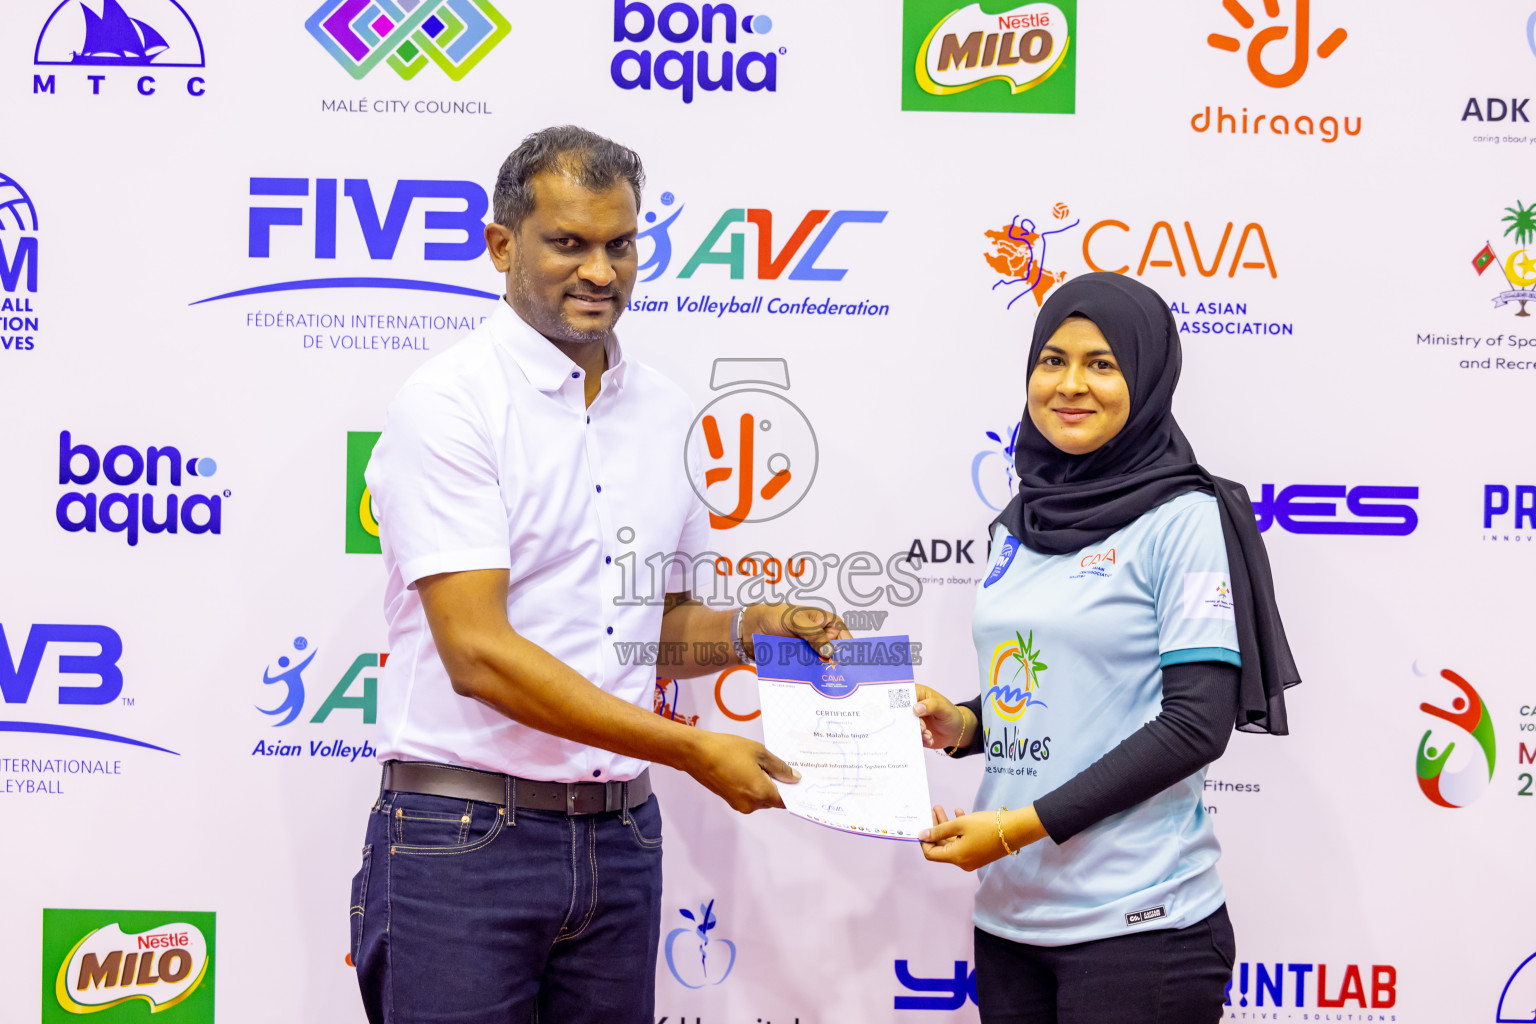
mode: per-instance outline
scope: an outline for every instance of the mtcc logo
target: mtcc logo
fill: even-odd
[[[377,676],[366,671],[384,667],[389,653],[364,653],[357,655],[309,721],[314,724],[324,724],[334,710],[349,709],[361,711],[363,724],[374,724],[376,720],[377,692]],[[262,714],[278,718],[273,727],[286,726],[294,722],[304,710],[306,691],[303,674],[319,652],[309,649],[308,639],[300,635],[293,642],[295,656],[282,655],[277,660],[278,672],[274,673],[270,667],[264,670],[262,680],[264,686],[270,687],[282,684],[278,706],[270,708],[256,707]],[[351,693],[352,686],[360,677],[362,681],[362,693],[356,696]]]
[[[52,11],[38,37],[34,53],[34,64],[41,67],[168,69],[206,67],[201,34],[185,9],[175,0],[126,0],[127,9],[116,0],[95,0],[94,6],[84,0],[65,0]],[[57,92],[56,75],[34,75],[33,94]],[[139,74],[135,85],[141,96],[153,96],[159,91],[155,75]],[[190,76],[184,85],[188,94],[196,98],[205,94],[205,79]],[[92,95],[101,95],[107,74],[97,73],[84,76],[90,82]]]
[[[0,173],[0,292],[0,351],[29,351],[34,349],[39,323],[34,303],[38,287],[38,261],[39,257],[38,218],[34,204],[21,185]]]
[[[664,945],[665,960],[671,973],[678,983],[689,989],[700,989],[721,984],[727,979],[735,964],[737,953],[736,945],[731,940],[710,936],[719,923],[713,910],[714,899],[699,907],[698,913],[688,909],[679,909],[680,915],[692,923],[692,927],[679,927],[669,933]],[[685,946],[683,951],[677,950],[678,941],[685,936],[697,939],[697,960],[692,956]]]
[[[785,359],[720,359],[713,364],[710,389],[724,392],[702,410],[691,427],[685,443],[684,466],[694,490],[709,509],[712,528],[726,530],[747,522],[765,522],[786,514],[803,500],[815,479],[820,459],[816,435],[804,413],[783,395],[791,387]]]
[[[1295,24],[1271,24],[1254,33],[1248,40],[1247,64],[1256,81],[1273,88],[1283,88],[1295,84],[1305,74],[1311,54],[1311,0],[1295,0]],[[1263,52],[1270,44],[1288,40],[1291,48],[1289,67],[1279,73],[1269,70],[1263,62]],[[1256,27],[1255,18],[1239,0],[1224,0],[1223,7],[1245,32]],[[1335,28],[1325,36],[1315,49],[1317,58],[1325,59],[1332,55],[1347,38],[1347,32],[1342,28]],[[1238,38],[1214,32],[1207,39],[1209,46],[1226,52],[1239,53],[1243,44]],[[1264,15],[1273,20],[1280,17],[1279,4],[1272,0],[1263,0]],[[1248,6],[1253,6],[1252,0],[1247,0]]]
[[[383,60],[403,79],[410,80],[430,62],[436,64],[451,80],[460,81],[511,32],[509,23],[488,0],[326,0],[305,23],[310,33],[353,78],[362,79]]]
[[[1492,780],[1496,759],[1495,738],[1489,710],[1479,694],[1465,679],[1450,669],[1444,669],[1438,675],[1462,691],[1447,710],[1426,702],[1420,705],[1420,711],[1451,724],[1457,732],[1450,739],[1442,732],[1437,740],[1434,727],[1425,730],[1419,745],[1416,766],[1419,785],[1426,798],[1440,806],[1450,808],[1465,807],[1477,799]],[[1455,769],[1451,770],[1452,756],[1460,746],[1462,752]],[[1415,663],[1415,675],[1424,676]]]

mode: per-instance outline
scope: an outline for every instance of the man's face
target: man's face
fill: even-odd
[[[495,266],[506,275],[508,299],[520,316],[551,341],[584,343],[605,340],[622,313],[636,279],[637,204],[627,181],[602,191],[590,191],[562,172],[543,172],[532,179],[535,207],[514,233],[495,223],[486,227],[486,240]]]

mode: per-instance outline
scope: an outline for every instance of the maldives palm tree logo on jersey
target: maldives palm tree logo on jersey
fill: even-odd
[[[1010,722],[1018,721],[1030,706],[1048,707],[1038,695],[1041,688],[1040,674],[1049,668],[1042,660],[1042,653],[1034,648],[1032,630],[1027,638],[1016,631],[1014,640],[997,645],[992,656],[989,677],[990,687],[986,695],[998,717]]]
[[[1434,728],[1426,729],[1419,745],[1417,759],[1417,774],[1420,787],[1428,799],[1441,807],[1456,808],[1467,806],[1475,800],[1492,779],[1496,758],[1495,739],[1489,711],[1477,691],[1457,673],[1445,668],[1439,675],[1460,689],[1463,695],[1454,699],[1449,711],[1425,702],[1419,706],[1421,711],[1452,724],[1478,745],[1482,756],[1463,757],[1461,767],[1454,771],[1447,770],[1458,740],[1448,740],[1442,744],[1433,740]]]

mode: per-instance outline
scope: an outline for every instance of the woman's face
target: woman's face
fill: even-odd
[[[1094,323],[1078,316],[1066,319],[1046,343],[1028,379],[1028,412],[1033,423],[1054,446],[1068,454],[1083,455],[1097,450],[1119,433],[1128,419],[1130,404],[1129,388],[1107,341]]]

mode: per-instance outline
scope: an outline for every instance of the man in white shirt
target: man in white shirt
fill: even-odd
[[[421,367],[396,396],[366,474],[381,528],[391,655],[380,688],[379,749],[386,768],[352,895],[352,951],[369,1020],[394,1023],[652,1022],[660,916],[660,818],[646,768],[652,760],[685,771],[741,812],[783,805],[774,781],[793,783],[798,775],[754,740],[682,726],[650,711],[656,668],[619,659],[617,645],[661,641],[667,674],[684,677],[720,668],[713,651],[748,659],[753,632],[803,636],[818,646],[848,634],[840,619],[814,608],[758,605],[718,612],[690,599],[690,574],[708,545],[708,514],[683,470],[682,454],[693,412],[680,388],[625,355],[613,331],[634,283],[642,164],[632,151],[577,127],[535,132],[502,165],[486,241],[494,265],[506,275],[506,300],[479,330]],[[654,570],[649,589],[623,567],[625,553]]]

